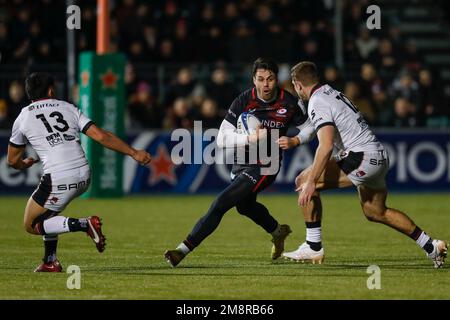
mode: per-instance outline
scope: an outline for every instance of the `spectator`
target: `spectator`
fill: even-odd
[[[179,97],[185,98],[189,98],[193,96],[194,91],[196,88],[196,83],[192,77],[192,72],[189,68],[186,67],[179,69],[175,82],[169,86],[168,91],[166,95],[164,104],[166,107],[171,106],[174,101]]]
[[[168,129],[174,129],[178,128],[191,129],[193,128],[193,121],[197,118],[194,112],[191,108],[187,99],[179,97],[175,100],[172,108],[170,108],[166,118],[164,122],[165,122],[164,127]]]
[[[129,62],[128,62],[125,67],[124,79],[125,85],[125,94],[129,101],[134,99],[134,95],[136,92],[137,87],[138,83],[134,66]]]
[[[225,58],[225,43],[221,26],[217,18],[212,4],[208,4],[203,8],[202,12],[198,33],[197,47],[199,51],[197,55],[197,60],[207,62],[213,62]]]
[[[355,44],[354,40],[351,38],[349,38],[345,40],[344,47],[344,57],[345,61],[350,61],[355,65],[359,67],[362,62],[362,57],[361,57],[358,49]],[[357,67],[352,69],[353,66],[350,66],[349,70],[356,72],[358,72]]]
[[[411,40],[406,44],[402,60],[403,60],[404,65],[409,71],[413,72],[417,72],[421,67],[423,63],[422,59],[419,53],[418,52],[417,47],[415,42]]]
[[[218,112],[220,116],[224,117],[235,97],[239,94],[239,90],[235,87],[233,83],[229,81],[229,75],[224,67],[217,67],[213,72],[211,78],[211,82],[206,85],[206,92],[207,96],[214,100],[218,106]]]
[[[358,84],[355,82],[347,82],[346,84],[344,93],[359,110],[363,115],[366,120],[371,124],[375,122],[375,113],[369,99],[360,95],[360,90]]]
[[[324,72],[324,81],[332,87],[340,91],[344,91],[344,81],[341,77],[336,67],[332,66],[327,66]]]
[[[433,79],[431,72],[426,69],[424,69],[419,72],[419,95],[420,99],[418,112],[421,117],[426,117],[426,126],[443,126],[447,125],[448,121],[447,117],[449,113],[445,105],[445,99],[442,94],[443,90],[436,83]]]
[[[28,104],[28,100],[25,96],[24,86],[23,88],[22,82],[17,81],[13,81],[9,87],[9,94],[8,105],[9,117],[10,121],[14,121],[20,113],[22,108]]]
[[[235,1],[229,1],[225,3],[224,8],[224,17],[222,21],[222,26],[225,34],[228,39],[230,38],[231,34],[231,32],[237,23],[239,19],[239,14],[237,5]]]
[[[382,82],[375,69],[373,65],[368,63],[366,63],[361,66],[360,84],[361,92],[363,96],[371,98],[374,91],[380,89],[378,88],[382,87]]]
[[[271,7],[266,4],[260,4],[256,9],[254,27],[256,31],[256,35],[258,39],[259,44],[260,43],[264,42],[264,40],[269,30],[270,25],[275,22],[273,18],[273,13]]]
[[[354,39],[358,33],[358,29],[364,19],[363,16],[363,11],[362,4],[357,1],[348,1],[344,3],[345,6],[343,10],[344,16],[344,33]],[[350,6],[350,8],[347,7]]]
[[[0,22],[0,63],[4,63],[9,61],[11,52],[13,47],[11,42],[10,39],[8,28],[8,26],[5,22],[1,21]]]
[[[142,42],[138,40],[136,40],[131,42],[128,52],[129,52],[128,58],[133,62],[138,63],[140,63],[145,61],[149,58],[144,50],[144,46]]]
[[[296,24],[292,38],[292,42],[290,46],[289,45],[290,50],[289,55],[289,61],[295,63],[299,60],[302,59],[301,54],[304,48],[306,42],[315,40],[312,30],[312,26],[310,22],[306,20],[302,20]]]
[[[370,55],[378,46],[378,41],[375,37],[371,37],[369,30],[364,26],[365,27],[362,27],[360,31],[359,36],[356,40],[356,46],[359,52],[359,54],[362,58],[364,60],[368,60],[368,59]]]
[[[8,107],[6,102],[4,99],[0,99],[0,130],[9,129],[11,128],[12,123],[8,116]]]
[[[415,106],[410,103],[407,99],[402,97],[398,97],[395,101],[394,108],[394,116],[392,120],[391,125],[397,128],[405,128],[409,127],[410,128],[418,126],[418,121],[416,115],[416,110]]]
[[[187,63],[195,59],[195,44],[192,40],[188,32],[188,26],[185,20],[178,20],[175,30],[175,52],[178,52],[177,58],[178,62],[182,62]]]
[[[120,37],[123,41],[120,46],[124,48],[131,46],[129,40],[134,40],[138,39],[141,31],[142,25],[139,23],[140,21],[137,14],[138,9],[137,9],[135,0],[124,0],[121,6],[118,7],[116,13],[117,20],[120,33]]]
[[[374,110],[377,116],[376,117],[375,125],[385,127],[391,125],[391,121],[394,116],[394,111],[392,107],[393,104],[391,102],[386,91],[381,88],[376,88],[373,93],[372,97]]]
[[[175,62],[177,58],[174,49],[174,45],[172,40],[168,38],[162,40],[160,46],[157,61],[165,63]]]
[[[219,128],[223,118],[220,114],[219,116],[219,110],[216,101],[213,100],[209,98],[208,98],[203,101],[203,102],[201,106],[200,113],[200,120],[202,121],[202,125],[204,129],[213,128]]]
[[[288,53],[286,49],[289,45],[289,41],[287,37],[285,32],[283,32],[282,26],[278,22],[274,22],[268,26],[268,30],[264,37],[260,38],[260,56],[270,57],[276,61],[280,63],[287,62],[289,59]],[[265,43],[270,43],[270,45],[265,45]]]
[[[377,50],[371,53],[369,61],[370,60],[379,71],[382,78],[389,82],[391,82],[399,68],[399,64],[398,59],[396,55],[393,50],[392,44],[390,40],[385,38],[380,41]]]
[[[149,61],[153,61],[157,59],[158,41],[157,36],[157,32],[156,28],[152,25],[145,25],[143,29],[143,38],[145,46],[145,51],[147,52],[148,56],[146,60]],[[177,33],[177,38],[180,42],[184,41],[183,36],[183,35],[179,36]],[[185,49],[181,49],[179,50],[183,50]]]
[[[315,29],[315,34],[316,34],[318,46],[320,49],[318,53],[318,60],[326,62],[328,64],[335,62],[334,56],[335,52],[334,53],[335,45],[334,43],[335,39],[334,30],[332,26],[326,20],[322,18],[317,21]]]
[[[404,47],[403,36],[400,29],[399,25],[395,24],[388,28],[389,29],[388,33],[388,37],[391,43],[392,43],[393,51],[397,53],[398,56],[402,56]]]
[[[415,104],[419,102],[419,87],[417,82],[413,78],[411,74],[407,71],[402,71],[399,77],[395,79],[391,87],[391,97],[401,97],[406,99],[410,102]]]
[[[132,128],[161,128],[162,124],[162,120],[164,117],[164,113],[159,108],[156,103],[154,96],[152,94],[152,89],[148,83],[141,81],[137,86],[135,97],[133,101],[129,104],[128,109],[129,114],[130,118],[130,124]]]
[[[172,103],[179,97],[185,97],[191,114],[200,113],[207,97],[216,101],[220,116],[227,109],[236,86],[243,85],[247,78],[242,76],[245,64],[254,60],[258,55],[269,56],[280,62],[294,63],[304,59],[315,61],[321,68],[334,62],[333,9],[333,2],[321,0],[313,3],[290,0],[260,2],[253,0],[200,1],[188,2],[176,0],[160,1],[123,0],[111,2],[111,50],[125,52],[131,62],[160,64],[142,68],[139,73],[151,87],[151,98],[156,100],[155,87],[165,93],[157,105],[172,113]],[[344,1],[344,49],[345,79],[356,83],[349,83],[347,89],[352,95],[360,89],[356,99],[369,100],[376,113],[375,124],[386,125],[394,118],[394,108],[389,107],[396,98],[403,97],[416,105],[416,117],[427,121],[430,126],[441,126],[441,119],[447,119],[448,112],[443,90],[436,79],[423,70],[423,56],[413,41],[405,42],[398,22],[383,19],[381,32],[368,31],[364,23],[367,0],[353,1]],[[20,75],[23,71],[38,70],[46,64],[65,61],[65,28],[54,28],[65,23],[65,16],[56,14],[65,10],[64,1],[50,0],[31,1],[15,0],[5,1],[0,13],[0,66],[7,64],[4,70],[13,67],[12,72]],[[168,86],[167,79],[173,78],[172,64],[185,63],[187,67],[199,62],[207,62],[196,69],[201,80],[209,79],[209,67],[219,61],[231,62],[234,83],[230,83],[224,70],[218,71],[217,80],[215,70],[211,76],[211,80],[199,87],[189,71],[189,80],[182,84],[179,80]],[[95,5],[87,0],[80,0],[79,4],[82,8],[82,29],[76,33],[77,51],[95,50],[95,34],[96,22]],[[138,80],[133,70],[128,68],[125,75],[127,96],[130,105],[136,102]],[[324,68],[324,80],[337,89],[345,91],[346,85],[335,68]],[[0,79],[1,95],[8,96],[9,82]],[[406,80],[398,71],[403,68],[411,74]],[[8,111],[16,110],[11,99],[7,97]],[[291,83],[280,80],[280,85],[289,89]],[[155,86],[155,76],[161,82]],[[418,84],[413,78],[418,75]]]
[[[300,55],[301,59],[299,60],[310,61],[315,61],[316,64],[320,67],[323,61],[319,61],[318,58],[318,44],[316,40],[310,39],[305,42],[301,51]]]
[[[235,31],[234,35],[230,39],[228,48],[230,61],[235,62],[250,62],[254,60],[257,55],[257,50],[258,46],[252,30],[250,29],[248,24],[245,20],[241,20],[238,24]]]

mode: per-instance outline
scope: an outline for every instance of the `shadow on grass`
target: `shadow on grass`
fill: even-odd
[[[426,262],[418,264],[406,263],[390,263],[378,264],[376,262],[370,263],[357,263],[353,262],[345,263],[335,263],[316,265],[288,261],[279,263],[265,264],[188,264],[179,266],[175,268],[163,265],[137,266],[123,266],[111,267],[85,268],[85,272],[99,272],[109,274],[137,275],[152,276],[158,275],[173,276],[199,276],[218,277],[216,276],[231,277],[266,276],[273,277],[305,276],[348,277],[367,277],[366,270],[369,265],[374,264],[378,265],[382,271],[400,271],[423,270],[429,272],[434,270],[433,266]],[[450,269],[438,270],[447,273]],[[354,274],[355,270],[362,273]]]

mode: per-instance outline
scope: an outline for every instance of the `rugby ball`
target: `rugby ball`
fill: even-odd
[[[261,122],[260,121],[257,117],[252,114],[247,112],[243,112],[239,117],[237,123],[237,132],[239,133],[248,135],[256,133],[256,129],[261,126]]]

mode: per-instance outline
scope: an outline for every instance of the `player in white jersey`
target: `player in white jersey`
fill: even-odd
[[[322,263],[324,256],[321,240],[321,225],[322,207],[320,197],[320,191],[328,189],[348,187],[353,184],[357,187],[363,212],[368,220],[385,224],[410,237],[425,250],[427,255],[433,262],[436,268],[442,267],[448,250],[448,244],[440,240],[433,240],[423,231],[405,214],[395,209],[386,207],[387,191],[385,181],[385,177],[389,167],[389,158],[383,146],[372,132],[361,114],[351,101],[340,92],[327,85],[320,85],[316,66],[311,62],[301,62],[292,68],[292,81],[296,92],[304,102],[308,101],[308,115],[315,128],[319,142],[313,164],[299,175],[296,179],[296,189],[299,193],[298,203],[302,208],[307,230],[306,241],[295,251],[282,254],[287,258],[299,261],[311,261],[315,263]],[[335,156],[331,157],[334,146],[339,151]]]
[[[50,75],[43,73],[33,73],[25,80],[26,92],[32,103],[24,107],[14,123],[8,149],[8,164],[15,169],[23,170],[28,168],[38,161],[30,157],[23,159],[26,144],[30,144],[42,162],[44,172],[40,184],[29,199],[25,209],[24,218],[24,226],[27,232],[34,235],[42,235],[44,240],[45,252],[43,263],[36,268],[34,272],[62,272],[62,267],[56,257],[56,251],[58,234],[81,231],[86,232],[92,239],[100,253],[105,249],[105,238],[102,232],[100,217],[94,216],[78,219],[58,216],[72,200],[86,191],[90,182],[90,169],[80,142],[80,131],[108,148],[133,157],[139,164],[146,165],[152,160],[150,156],[145,150],[136,150],[111,133],[103,130],[98,127],[77,108],[68,102],[54,99],[54,81]]]

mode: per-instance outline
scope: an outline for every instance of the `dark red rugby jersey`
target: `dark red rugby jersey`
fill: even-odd
[[[254,87],[243,92],[234,100],[229,109],[225,119],[236,127],[239,116],[244,112],[250,112],[256,116],[261,122],[264,128],[271,130],[272,129],[279,129],[280,136],[286,135],[288,128],[302,125],[308,118],[307,113],[305,115],[298,104],[298,99],[284,89],[278,88],[276,97],[270,102],[265,102],[258,98],[256,92],[256,88]]]

